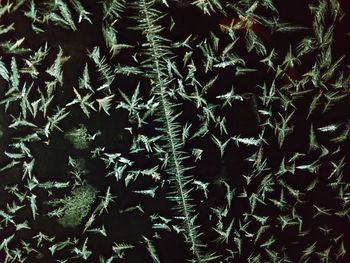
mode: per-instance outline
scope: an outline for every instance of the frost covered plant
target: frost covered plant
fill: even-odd
[[[81,223],[83,219],[88,213],[92,204],[95,200],[97,192],[95,188],[90,185],[86,183],[76,188],[72,191],[70,196],[60,199],[55,199],[49,202],[52,207],[56,207],[59,212],[58,215],[59,219],[58,220],[59,224],[65,227],[73,227],[77,226]]]

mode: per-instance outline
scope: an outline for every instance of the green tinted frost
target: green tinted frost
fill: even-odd
[[[72,191],[70,196],[60,199],[55,199],[49,203],[54,207],[58,207],[63,211],[63,215],[58,220],[59,224],[60,224],[64,227],[74,227],[80,225],[83,219],[88,213],[92,204],[95,200],[97,192],[95,188],[88,184],[84,184],[76,188]]]

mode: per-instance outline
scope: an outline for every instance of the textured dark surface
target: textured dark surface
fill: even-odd
[[[258,22],[250,30],[260,38],[266,50],[266,55],[247,49],[248,28],[244,26],[236,29],[237,43],[227,54],[244,59],[245,65],[220,66],[220,55],[234,40],[221,28],[241,21],[230,1],[220,1],[224,12],[215,7],[209,13],[198,4],[190,1],[168,1],[169,8],[161,0],[150,6],[148,12],[156,9],[163,18],[150,22],[165,28],[154,35],[168,39],[159,40],[165,50],[171,50],[172,55],[158,56],[147,53],[155,44],[144,35],[148,30],[134,29],[145,23],[140,14],[143,1],[128,1],[120,16],[104,20],[102,4],[96,1],[80,1],[90,15],[92,25],[87,21],[78,22],[78,16],[69,0],[68,7],[72,13],[77,31],[51,23],[34,23],[44,31],[37,34],[33,32],[30,19],[23,14],[30,9],[27,3],[11,13],[5,13],[0,19],[2,25],[14,24],[16,30],[0,35],[0,42],[15,41],[25,37],[21,46],[33,50],[27,54],[10,54],[0,45],[0,58],[11,76],[11,60],[15,57],[19,70],[24,68],[26,59],[47,42],[49,49],[47,56],[38,67],[39,74],[36,79],[21,71],[19,90],[34,83],[28,98],[30,102],[40,99],[40,93],[47,94],[46,82],[53,79],[46,71],[54,62],[61,47],[64,55],[71,57],[63,65],[63,85],[56,88],[45,117],[41,111],[34,117],[27,111],[28,119],[38,127],[7,128],[23,113],[19,101],[12,102],[6,107],[6,99],[12,96],[8,91],[12,84],[0,77],[0,168],[17,159],[4,153],[18,153],[13,144],[45,127],[57,108],[65,108],[69,113],[47,137],[39,133],[39,141],[24,142],[32,156],[18,158],[19,164],[0,172],[0,210],[10,214],[8,207],[13,202],[24,207],[12,214],[14,223],[6,223],[4,216],[0,216],[0,244],[14,233],[7,250],[0,248],[0,262],[4,262],[6,253],[13,255],[17,248],[29,262],[94,262],[114,256],[113,262],[123,262],[111,248],[116,243],[132,244],[134,248],[125,250],[125,262],[154,262],[143,238],[147,237],[153,244],[161,262],[201,262],[190,249],[191,243],[185,242],[189,234],[185,229],[178,233],[184,216],[183,207],[174,211],[175,202],[168,199],[172,191],[179,188],[174,171],[168,171],[174,161],[170,151],[170,136],[160,128],[165,125],[161,104],[159,85],[153,71],[157,61],[163,62],[167,59],[175,64],[179,74],[165,66],[160,68],[160,75],[167,80],[165,96],[168,102],[165,106],[173,109],[172,117],[181,112],[174,122],[174,139],[182,140],[182,128],[191,123],[189,135],[176,151],[182,159],[184,186],[189,192],[190,216],[194,227],[198,226],[199,241],[207,246],[200,251],[219,256],[211,262],[326,262],[349,263],[349,197],[349,135],[350,123],[349,68],[350,36],[346,34],[348,30],[350,6],[344,1],[338,1],[344,13],[342,19],[335,19],[333,40],[328,50],[321,47],[299,57],[300,63],[284,69],[284,59],[290,48],[296,55],[300,41],[315,34],[312,25],[315,17],[310,13],[309,4],[317,5],[318,1],[274,1],[278,14],[259,3],[256,12]],[[97,198],[82,224],[74,228],[66,228],[47,215],[52,209],[47,201],[68,196],[76,186],[82,184],[81,180],[98,190]],[[152,98],[159,104],[139,128],[126,110],[118,108],[123,100],[122,92],[130,98],[134,93],[140,83],[140,107]],[[114,169],[103,161],[106,155],[94,156],[93,151],[102,146],[106,154],[119,153],[133,164],[126,167],[120,180],[113,174],[106,176]],[[312,80],[312,69],[323,61],[321,54],[326,54],[331,64],[345,55],[331,77],[322,83]],[[97,45],[115,77],[107,89],[98,89],[106,83],[89,55]],[[97,134],[86,149],[75,149],[65,134],[83,124],[90,135]],[[102,27],[110,24],[116,31],[117,43],[131,45],[112,57],[103,35]],[[81,94],[89,94],[96,111],[91,110],[89,118],[77,104],[66,106],[76,98],[73,87]],[[137,152],[132,151],[132,146],[139,134],[149,138],[160,136],[156,146],[149,152],[144,148]],[[289,32],[281,32],[266,25],[266,20],[279,17],[280,21],[308,28]],[[143,175],[126,185],[126,179],[134,170],[143,171],[157,166],[160,180]],[[69,157],[83,160],[87,172],[79,180],[73,175],[74,169],[69,164]],[[29,184],[40,184],[48,181],[69,182],[69,187],[49,191],[38,186],[30,188]],[[88,64],[91,86],[94,92],[78,87],[86,63]],[[108,189],[115,198],[106,211],[99,212],[99,201]],[[326,10],[323,31],[331,28],[333,7],[329,4],[338,2],[325,0]],[[282,141],[278,139],[278,124],[290,115],[290,121],[286,123],[291,132]],[[89,229],[105,226],[106,236],[83,231],[86,223],[92,215],[96,217]],[[192,138],[204,125],[205,112],[213,106],[214,118],[208,118],[208,133]],[[207,45],[212,48],[216,66],[206,70],[206,56],[202,51]],[[49,248],[68,238],[76,239],[76,244],[71,244],[52,255]],[[74,248],[81,248],[88,237],[87,249],[93,252],[86,258],[75,258]],[[114,96],[108,114],[98,107],[98,100],[108,96]],[[226,106],[218,97],[228,93],[233,88],[236,96],[242,96]],[[32,178],[23,175],[23,163],[35,159]],[[55,239],[39,245],[34,237],[40,232]],[[202,102],[196,101],[196,94],[212,79],[214,84],[201,95]],[[277,52],[271,67],[261,62],[273,51]],[[117,73],[121,66],[135,66],[131,75]],[[234,2],[244,12],[255,2],[251,1]],[[35,194],[38,215],[33,219],[30,200]],[[222,155],[214,140],[229,141]],[[276,91],[271,102],[264,104],[273,82]],[[45,4],[36,1],[39,18],[47,10]],[[225,116],[227,133],[220,131],[219,121]],[[18,195],[9,192],[9,187],[17,184],[17,193],[24,195],[23,200]],[[156,188],[155,197],[137,192]],[[204,150],[200,159],[195,161],[194,148]],[[331,105],[326,99],[333,95],[342,97]],[[36,250],[26,254],[22,240]],[[220,234],[231,226],[227,239],[220,240]],[[19,225],[27,220],[30,229],[15,229]],[[200,183],[207,184],[208,196],[198,187]],[[326,126],[336,124],[336,131],[322,131]],[[237,71],[246,67],[255,70],[241,75]],[[184,41],[189,36],[188,46],[177,47],[176,43]],[[310,106],[320,93],[320,98],[312,112]],[[333,84],[341,79],[342,72],[345,79],[338,88]],[[304,79],[306,84],[298,88],[294,83]],[[330,69],[316,68],[321,76]],[[282,220],[289,217],[291,222],[284,226]],[[185,94],[181,93],[179,82],[184,84]],[[162,162],[165,157],[169,158],[169,167]],[[191,52],[192,56],[186,62],[183,58]],[[275,72],[279,65],[282,70],[280,76]],[[138,112],[143,116],[147,109],[141,108]],[[329,258],[323,255],[329,247]],[[254,140],[261,140],[255,145],[249,145]],[[332,173],[337,165],[340,173]],[[343,245],[346,252],[339,256]],[[247,137],[249,142],[238,141]],[[125,128],[132,127],[132,134]],[[219,41],[215,51],[215,40]]]

